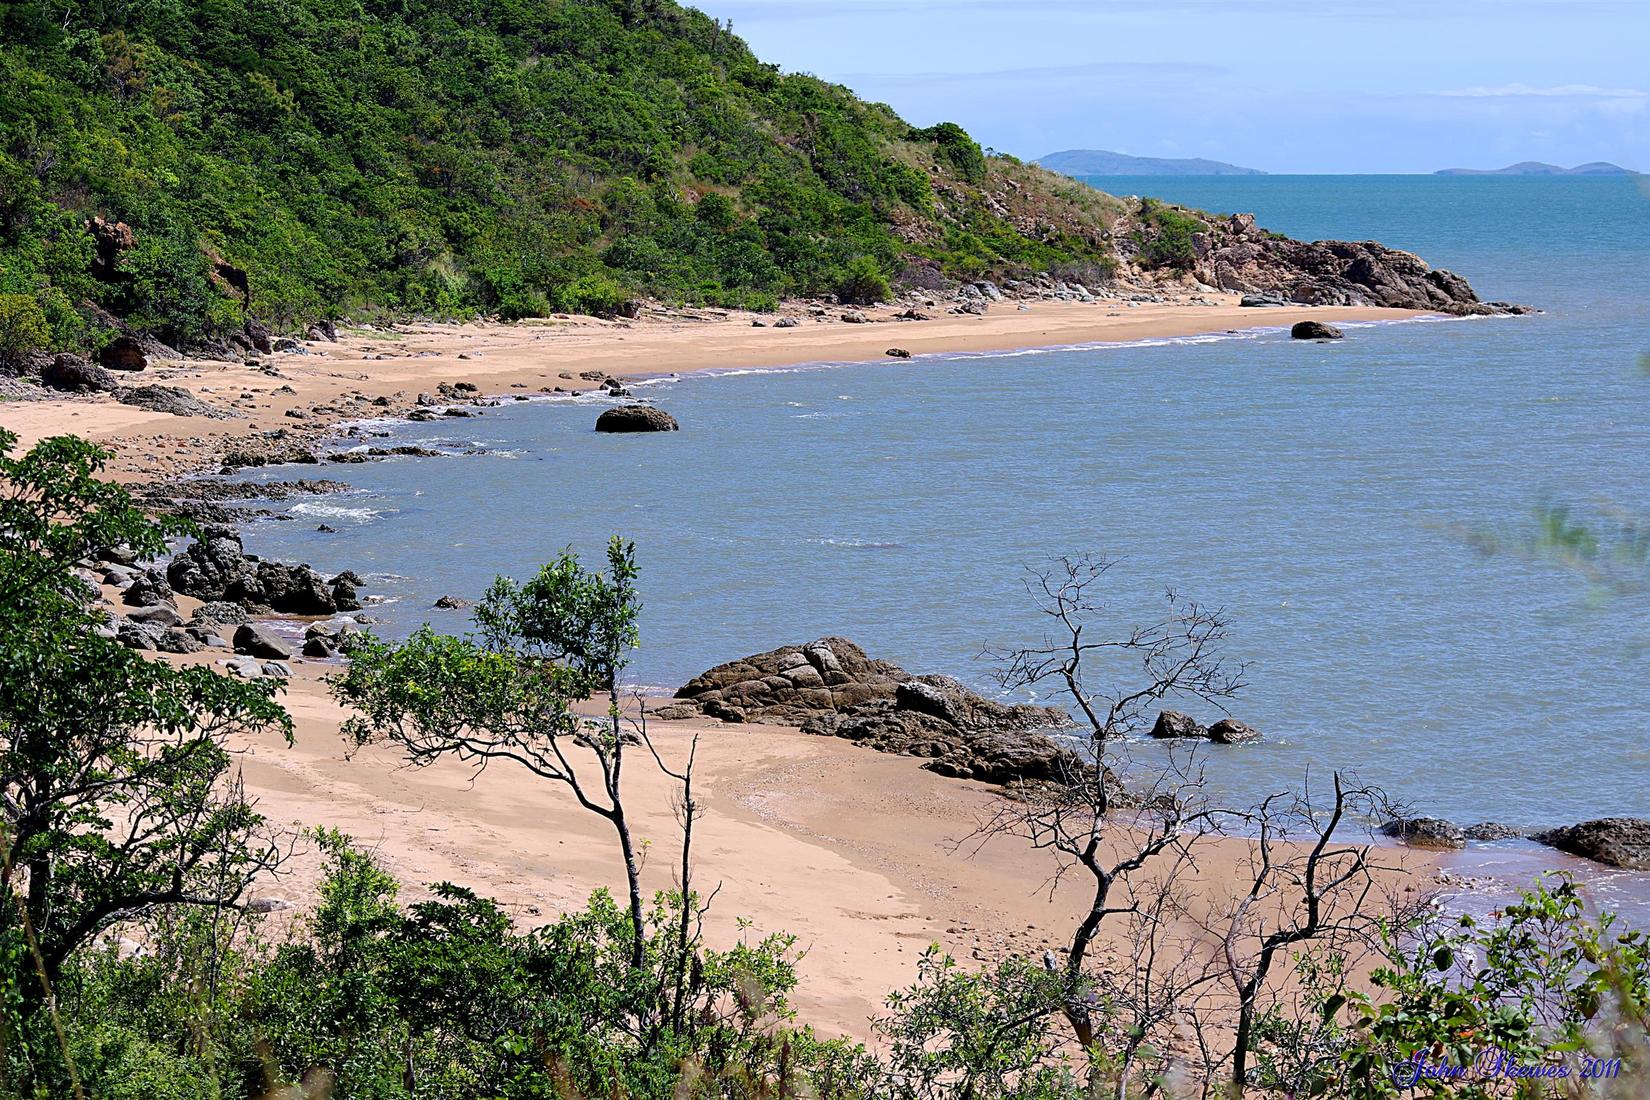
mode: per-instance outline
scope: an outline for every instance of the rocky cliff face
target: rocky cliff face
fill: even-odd
[[[720,665],[691,680],[675,694],[680,702],[654,711],[659,718],[683,718],[701,714],[733,723],[751,722],[796,725],[810,733],[842,737],[885,752],[927,758],[925,767],[944,775],[1000,783],[1058,779],[1077,763],[1076,756],[1043,731],[1069,725],[1069,717],[1057,708],[1002,704],[979,695],[946,676],[912,675],[895,664],[872,658],[847,638],[827,637],[803,645],[789,646]]]

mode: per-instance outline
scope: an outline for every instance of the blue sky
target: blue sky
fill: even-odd
[[[1138,155],[1211,157],[1275,172],[1426,172],[1445,167],[1492,167],[1527,158],[1565,164],[1604,159],[1650,171],[1650,0],[908,0],[698,0],[695,6],[734,25],[764,60],[846,84],[865,97],[890,103],[914,124],[957,120],[984,144],[1028,158],[1067,148],[1104,148]]]

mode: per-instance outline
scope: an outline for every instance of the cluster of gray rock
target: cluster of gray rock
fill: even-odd
[[[346,571],[328,580],[309,566],[270,562],[244,552],[239,536],[228,526],[208,526],[199,538],[164,566],[137,562],[125,550],[108,549],[87,564],[86,581],[115,588],[118,602],[101,632],[133,649],[182,654],[222,648],[252,659],[254,663],[238,662],[230,672],[243,676],[288,674],[257,662],[287,660],[295,648],[268,624],[255,622],[253,616],[273,613],[320,616],[360,610],[359,575]],[[312,624],[303,649],[306,656],[327,657],[337,655],[341,636],[360,627],[350,622]],[[178,607],[179,594],[204,601],[186,621]]]
[[[940,774],[1000,784],[1059,779],[1080,763],[1078,757],[1046,731],[1071,725],[1068,715],[1057,708],[1004,704],[985,698],[945,676],[911,674],[893,663],[871,658],[852,641],[830,636],[802,645],[788,646],[720,665],[691,680],[676,693],[677,702],[653,712],[662,719],[704,715],[732,723],[795,724],[808,733],[841,737],[884,752],[925,758],[925,767]]]
[[[1650,820],[1631,817],[1615,817],[1596,819],[1569,826],[1539,831],[1527,831],[1489,821],[1464,828],[1442,818],[1419,816],[1398,818],[1383,824],[1381,833],[1414,847],[1442,850],[1461,849],[1469,841],[1497,841],[1524,837],[1567,853],[1614,867],[1637,870],[1650,870]]]
[[[175,591],[201,600],[229,602],[260,613],[268,612],[299,615],[328,615],[362,608],[357,591],[363,579],[349,570],[327,579],[306,564],[293,565],[265,560],[245,553],[239,535],[230,527],[213,526],[203,529],[201,536],[174,558],[166,568],[165,579]]]
[[[1258,730],[1229,717],[1225,717],[1208,726],[1204,726],[1189,716],[1173,710],[1163,710],[1158,715],[1149,735],[1155,739],[1174,740],[1199,739],[1226,745],[1243,744],[1260,740],[1262,736]]]

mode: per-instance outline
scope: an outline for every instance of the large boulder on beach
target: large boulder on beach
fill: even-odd
[[[142,341],[132,336],[120,334],[98,351],[99,364],[107,369],[131,372],[140,372],[147,367],[147,358]]]
[[[58,354],[40,370],[41,382],[49,388],[62,392],[90,393],[95,392],[112,392],[120,386],[114,375],[107,369],[89,363],[77,355],[69,354]]]
[[[261,658],[285,660],[293,656],[293,649],[287,642],[265,625],[254,623],[247,623],[238,627],[233,637],[233,648],[236,653]]]
[[[872,658],[844,637],[826,637],[801,645],[787,646],[720,665],[687,682],[676,694],[677,703],[658,712],[663,718],[702,714],[725,721],[798,725],[804,732],[846,738],[884,752],[925,758],[929,769],[945,775],[997,783],[1059,779],[1078,764],[1078,757],[1044,731],[1070,725],[1069,717],[1058,708],[1005,704],[983,697],[947,676],[913,675],[892,662]]]
[[[207,404],[182,387],[159,385],[147,385],[122,389],[117,394],[117,400],[122,403],[152,411],[183,417],[198,417],[221,420],[238,418],[238,413]]]
[[[670,414],[661,409],[644,405],[629,405],[606,410],[597,418],[595,431],[609,433],[664,432],[679,430],[679,424]]]
[[[1332,340],[1344,338],[1344,332],[1336,327],[1322,322],[1310,320],[1305,320],[1295,323],[1292,327],[1290,333],[1292,339],[1301,340]]]
[[[1634,870],[1650,870],[1650,820],[1628,817],[1614,817],[1592,820],[1539,833],[1534,837],[1538,842],[1568,853],[1613,867]]]
[[[1413,847],[1433,849],[1459,849],[1464,847],[1466,838],[1464,831],[1458,825],[1443,819],[1431,817],[1396,818],[1387,822],[1381,828],[1382,834]]]

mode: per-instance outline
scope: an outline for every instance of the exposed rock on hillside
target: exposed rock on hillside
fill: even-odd
[[[691,680],[676,693],[681,702],[655,712],[664,719],[703,714],[730,722],[794,724],[811,733],[844,737],[884,752],[928,758],[926,767],[941,774],[996,783],[1056,779],[1079,762],[1076,756],[1043,731],[1069,725],[1069,717],[1057,708],[1002,704],[979,695],[947,676],[912,675],[891,662],[870,658],[859,646],[841,637],[826,637],[801,646],[788,646],[721,665]]]

